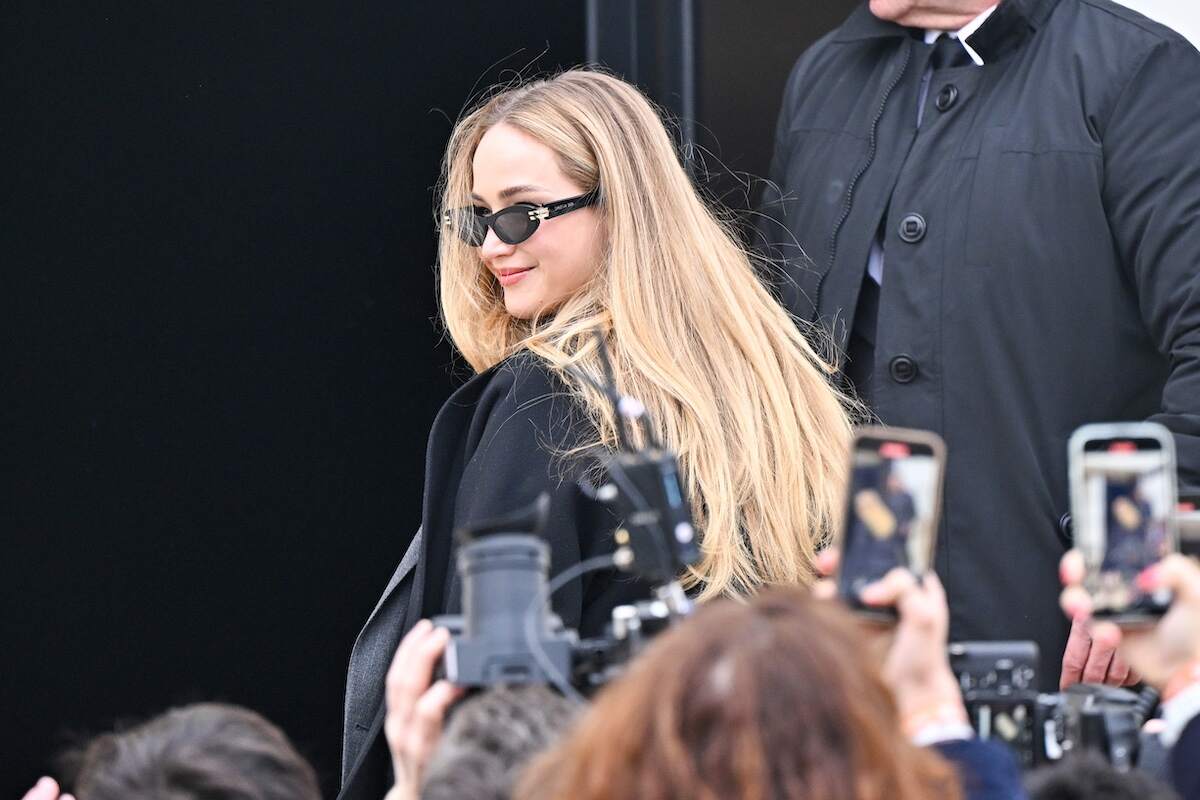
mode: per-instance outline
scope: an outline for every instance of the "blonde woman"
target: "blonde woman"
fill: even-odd
[[[614,421],[608,400],[572,372],[601,376],[595,330],[603,332],[620,391],[645,403],[665,445],[677,453],[702,544],[702,560],[681,579],[697,599],[748,594],[765,585],[807,585],[814,578],[814,556],[834,521],[850,428],[842,399],[830,386],[828,368],[761,282],[737,239],[697,194],[655,109],[635,87],[606,74],[577,70],[497,94],[458,122],[448,146],[441,185],[440,302],[451,341],[477,374],[448,400],[431,431],[421,529],[354,647],[348,679],[343,766],[343,797],[380,797],[386,790],[386,750],[379,735],[384,675],[400,637],[422,617],[459,609],[452,531],[457,526],[514,510],[584,473],[594,462],[588,455],[616,445]],[[557,594],[554,610],[585,634],[600,632],[614,605],[627,601],[637,587],[613,574],[600,573]],[[553,572],[611,547],[608,540],[578,528],[563,492],[558,492],[548,531]],[[445,689],[432,695],[448,703],[454,695]]]

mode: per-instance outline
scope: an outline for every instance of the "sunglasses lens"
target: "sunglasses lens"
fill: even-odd
[[[483,244],[486,234],[486,228],[478,211],[473,207],[454,209],[448,213],[450,225],[458,237],[466,244],[477,247]]]
[[[508,244],[517,244],[524,241],[530,237],[538,227],[538,221],[529,219],[529,207],[520,206],[508,209],[495,216],[492,227],[499,239]]]

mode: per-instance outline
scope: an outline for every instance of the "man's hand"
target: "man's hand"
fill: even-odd
[[[450,705],[462,696],[464,690],[444,680],[431,685],[434,668],[442,656],[449,640],[449,632],[443,628],[434,628],[428,620],[422,620],[405,636],[398,648],[386,677],[386,697],[387,711],[384,730],[392,757],[395,784],[384,800],[416,800],[419,796],[421,777],[440,737],[445,714]]]
[[[1168,588],[1175,596],[1170,609],[1156,625],[1121,628],[1110,622],[1092,622],[1091,638],[1102,640],[1106,647],[1119,648],[1118,652],[1150,685],[1162,690],[1179,671],[1200,660],[1200,565],[1181,555],[1173,554],[1143,572],[1138,578],[1139,588],[1147,592]],[[1092,609],[1091,598],[1083,587],[1084,563],[1080,552],[1072,550],[1064,556],[1060,565],[1060,573],[1065,586],[1060,599],[1063,610],[1075,619],[1089,619]]]
[[[22,800],[74,800],[73,796],[69,794],[60,794],[60,788],[56,781],[48,777],[42,777],[24,796]]]
[[[1090,618],[1092,606],[1090,597],[1081,585],[1085,569],[1082,554],[1075,549],[1065,554],[1060,564],[1060,577],[1066,587],[1060,599],[1060,604],[1072,620],[1072,626],[1063,656],[1060,678],[1060,690],[1079,683],[1105,684],[1115,686],[1130,686],[1142,679],[1118,650],[1120,635],[1114,625],[1091,625]]]
[[[962,28],[985,10],[995,4],[997,0],[870,0],[870,10],[876,17],[908,27],[947,31],[956,31]]]
[[[1060,676],[1060,690],[1081,683],[1104,684],[1114,686],[1127,686],[1137,683],[1140,679],[1137,673],[1130,668],[1126,660],[1118,651],[1119,635],[1115,636],[1109,627],[1091,625],[1086,617],[1073,616],[1070,634],[1064,651]]]

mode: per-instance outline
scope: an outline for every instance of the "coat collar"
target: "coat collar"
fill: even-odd
[[[1028,35],[1041,26],[1059,0],[1001,0],[997,8],[978,30],[968,38],[968,43],[981,56],[985,63],[990,63],[1018,47]],[[920,38],[922,31],[879,19],[872,14],[867,3],[862,3],[850,16],[835,35],[834,41],[849,42],[892,37]]]

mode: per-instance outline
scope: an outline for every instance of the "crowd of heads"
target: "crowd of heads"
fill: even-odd
[[[787,800],[818,797],[833,800],[963,798],[963,775],[933,749],[912,743],[902,712],[913,682],[896,677],[897,666],[945,662],[944,637],[936,620],[916,659],[896,640],[917,637],[930,626],[921,609],[900,598],[901,618],[896,631],[881,632],[876,623],[860,620],[825,592],[779,587],[745,601],[718,599],[657,637],[626,671],[583,707],[543,685],[496,687],[468,695],[451,706],[421,768],[416,791],[389,795],[390,800],[600,800],[604,798]],[[250,710],[222,704],[197,704],[169,711],[143,724],[104,734],[65,760],[75,800],[314,800],[321,796],[314,771],[278,728]],[[1026,787],[1037,800],[1168,798],[1171,790],[1146,775],[1120,773],[1094,755],[1085,754],[1029,776]],[[27,795],[32,800],[60,797],[46,780]],[[938,598],[918,581],[907,581],[906,591]],[[406,667],[401,646],[390,680]],[[393,747],[403,732],[389,731]],[[426,624],[414,636],[431,635]]]

